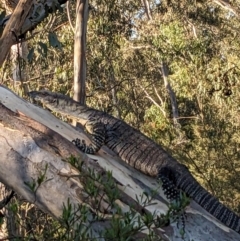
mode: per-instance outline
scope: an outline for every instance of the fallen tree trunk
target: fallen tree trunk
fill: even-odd
[[[131,218],[135,221],[147,213],[155,214],[166,213],[168,209],[166,200],[156,180],[146,176],[122,162],[106,148],[102,148],[97,155],[86,155],[80,152],[70,141],[76,138],[87,138],[83,132],[59,120],[47,111],[35,106],[20,98],[3,86],[0,86],[0,175],[0,181],[10,187],[19,194],[44,211],[59,219],[62,217],[63,211],[69,203],[80,213],[79,206],[86,205],[89,209],[88,217],[85,225],[91,235],[99,240],[105,240],[98,238],[99,232],[108,229],[111,224],[111,217],[115,211],[114,206],[108,203],[109,199],[105,198],[101,184],[99,184],[99,193],[101,193],[100,205],[96,208],[93,199],[85,189],[86,182],[90,181],[89,168],[108,182],[108,176],[105,170],[110,170],[113,175],[119,195],[115,203],[119,205],[124,213],[134,209],[136,216]],[[185,240],[206,241],[211,240],[215,241],[224,240],[239,240],[239,234],[222,225],[200,207],[192,201],[190,206],[186,208],[186,215]],[[151,231],[160,239],[178,241],[183,239],[175,221],[167,227],[161,229],[153,226],[143,229],[135,236],[135,240],[139,240]],[[71,155],[79,158],[82,163],[79,168],[72,167],[68,161]],[[151,200],[151,205],[145,205],[147,198],[142,192],[150,194],[152,190],[157,190],[157,194]],[[93,217],[98,215],[102,217],[101,222]]]

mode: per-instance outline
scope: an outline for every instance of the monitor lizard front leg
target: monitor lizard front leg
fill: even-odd
[[[105,125],[102,123],[95,120],[91,120],[91,121],[86,122],[85,127],[87,131],[91,136],[91,144],[89,145],[86,144],[85,140],[81,140],[77,138],[76,139],[72,141],[81,151],[86,153],[89,154],[94,154],[99,151],[102,146],[104,145],[106,136],[106,132]]]

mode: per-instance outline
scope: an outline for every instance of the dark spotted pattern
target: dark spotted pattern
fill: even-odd
[[[39,101],[49,109],[71,118],[79,122],[84,121],[91,126],[92,140],[92,145],[88,146],[84,142],[77,139],[73,141],[79,148],[85,152],[93,154],[104,144],[118,155],[124,161],[130,165],[148,175],[156,177],[161,180],[165,194],[170,200],[179,199],[179,190],[183,191],[217,219],[230,228],[240,233],[240,217],[221,203],[213,196],[209,193],[196,181],[187,168],[172,157],[159,145],[155,143],[150,139],[138,131],[121,120],[115,118],[104,112],[93,109],[82,105],[68,97],[58,93],[54,93],[47,91],[34,91],[29,93],[30,97],[35,100]]]
[[[175,201],[180,201],[180,192],[178,188],[177,190],[176,183],[174,183],[174,179],[171,176],[172,173],[170,169],[166,167],[165,168],[161,168],[158,175],[158,179],[162,182],[162,186],[164,193],[169,200],[172,201],[177,200]]]
[[[72,141],[81,151],[86,153],[89,154],[93,154],[97,152],[103,146],[105,142],[105,136],[106,134],[105,127],[102,123],[94,122],[92,123],[90,122],[88,123],[86,128],[91,135],[92,138],[91,139],[92,143],[90,145],[86,145],[86,144],[85,140],[76,139]]]

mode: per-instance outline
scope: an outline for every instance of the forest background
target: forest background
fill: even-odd
[[[86,82],[86,103],[90,106],[107,112],[125,121],[138,129],[165,148],[178,160],[188,166],[193,174],[204,187],[237,213],[240,214],[240,183],[238,178],[240,174],[240,140],[239,136],[240,126],[240,108],[239,55],[240,51],[239,16],[238,2],[212,1],[140,1],[94,0],[89,2],[89,15],[87,25],[87,33],[86,56],[87,63]],[[0,71],[1,83],[11,88],[21,96],[25,96],[25,89],[34,90],[45,89],[66,94],[72,95],[74,73],[73,69],[74,33],[65,9],[58,11],[46,19],[24,38],[27,39],[27,58],[21,58],[19,52],[15,66],[9,54]],[[71,21],[74,26],[75,19],[75,1],[71,1],[68,7]],[[14,79],[16,65],[21,69],[25,79],[17,82]],[[177,105],[174,111],[169,90],[175,95]],[[2,14],[6,6],[1,2],[1,8]]]

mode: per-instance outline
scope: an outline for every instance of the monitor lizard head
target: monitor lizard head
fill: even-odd
[[[75,120],[83,125],[85,125],[85,124],[88,119],[90,114],[89,109],[89,108],[84,105],[82,105],[78,102],[67,96],[60,93],[56,93],[46,90],[41,90],[39,91],[34,91],[28,92],[28,95],[33,102],[39,103],[45,107],[50,110],[61,114],[74,120]]]

